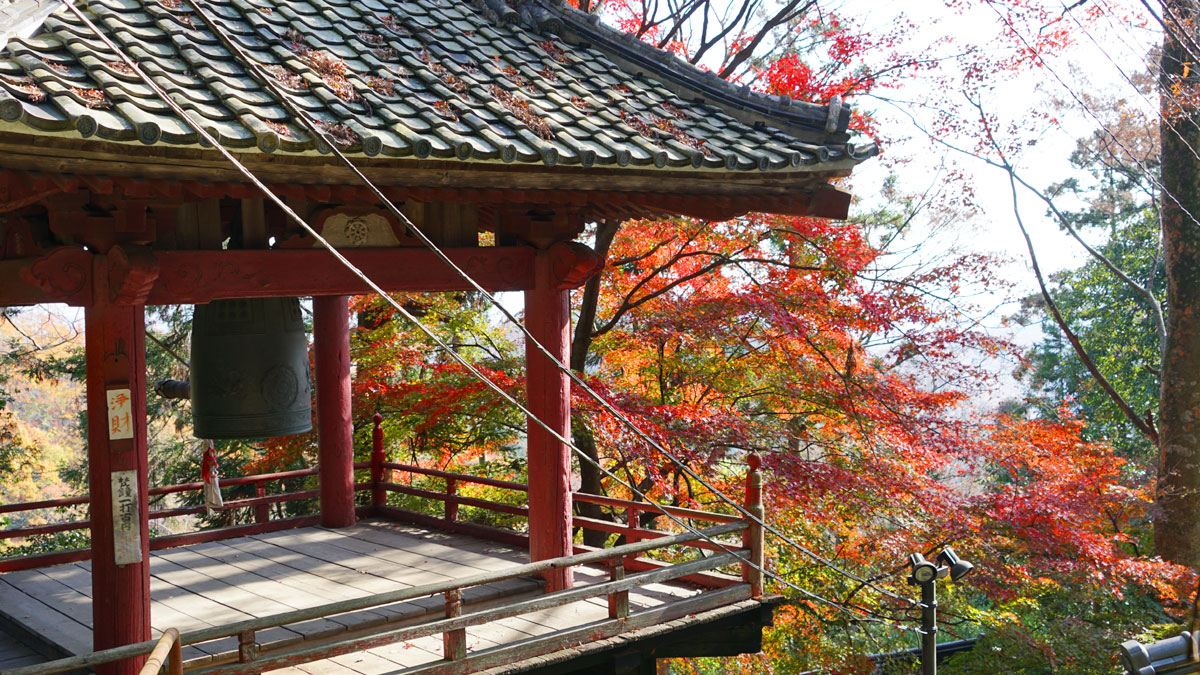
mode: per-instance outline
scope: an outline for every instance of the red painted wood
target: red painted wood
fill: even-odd
[[[716,523],[729,523],[743,520],[738,516],[665,505],[657,505],[652,507],[644,502],[636,502],[599,495],[576,492],[572,494],[575,501],[587,502],[627,509],[641,510],[646,512],[661,513],[665,511],[680,517]]]
[[[578,528],[602,531],[609,533],[622,534],[626,535],[626,543],[632,543],[643,540],[658,538],[666,536],[673,536],[673,532],[636,527],[629,527],[618,522],[605,521],[578,516],[574,516],[573,525]],[[707,550],[723,552],[729,547],[698,540],[687,545]]]
[[[291,471],[231,477],[222,477],[219,482],[223,488],[232,486],[280,480],[299,477],[318,475],[318,469],[301,469]],[[196,482],[169,486],[152,487],[149,492],[151,496],[203,489],[204,483]],[[366,468],[368,463],[357,463],[354,468]]]
[[[73,522],[44,525],[0,531],[0,540],[32,536],[81,529],[87,529],[90,524],[86,521],[80,522]]]
[[[51,566],[70,562],[74,562],[91,559],[91,548],[85,548],[24,556],[5,559],[0,559],[0,573]]]
[[[89,503],[90,498],[86,496],[65,498],[60,499],[0,505],[0,514],[14,512],[19,512],[47,508],[53,508],[63,506],[70,506]]]
[[[572,550],[572,514],[570,481],[571,461],[568,447],[530,419],[527,426],[528,448],[530,558],[534,561],[570,555]],[[557,289],[552,256],[548,251],[539,251],[534,263],[535,286],[525,293],[525,323],[532,336],[563,364],[569,360],[569,291]],[[567,375],[562,372],[532,345],[526,345],[527,405],[531,413],[565,438],[570,435],[570,383]],[[545,575],[549,592],[572,587],[571,569],[548,571]]]
[[[387,458],[384,448],[384,437],[382,427],[383,416],[377,412],[373,417],[371,468],[371,477],[373,485],[372,494],[372,506],[378,508],[387,504],[387,491],[381,486],[385,481],[385,470],[383,465]]]
[[[358,294],[371,292],[370,288],[336,261],[327,251],[315,250],[163,250],[153,252],[159,266],[159,277],[147,291],[146,304],[196,304],[224,298]],[[465,281],[422,248],[343,250],[344,256],[388,292],[470,290]],[[21,306],[49,302],[65,302],[79,307],[91,299],[70,275],[78,273],[48,256],[64,250],[77,257],[90,257],[81,249],[61,247],[40,258],[23,258],[0,261],[0,306]],[[447,249],[450,258],[490,291],[524,290],[532,287],[534,249],[522,246]],[[83,283],[91,282],[85,270]]]
[[[86,391],[87,395],[90,513],[93,559],[92,566],[94,649],[100,650],[151,639],[150,617],[147,440],[144,326],[144,312],[142,306],[115,306],[110,303],[106,256],[95,256],[93,268],[94,303],[85,312]],[[114,559],[113,505],[111,471],[134,470],[138,482],[137,503],[142,554],[140,562],[117,566]],[[128,388],[131,393],[133,439],[110,441],[106,391],[112,387]],[[105,675],[138,673],[145,656],[118,663],[98,666],[95,672]]]
[[[311,515],[217,529],[157,537],[150,540],[149,550],[157,550],[258,534],[320,524],[320,515]],[[92,559],[92,548],[78,549],[4,559],[0,559],[0,573],[45,567],[53,565]]]
[[[407,522],[440,530],[459,533],[525,548],[529,548],[529,537],[516,532],[462,521],[448,522],[441,518],[385,505],[377,510],[377,514],[394,521]]]
[[[457,482],[453,479],[447,479],[444,500],[445,504],[444,509],[444,518],[449,521],[457,521],[459,504],[461,500],[457,497]]]
[[[761,456],[755,451],[747,457],[748,470],[746,478],[744,497],[746,511],[750,514],[749,525],[743,533],[742,539],[743,547],[751,551],[749,561],[754,564],[741,563],[742,579],[751,585],[753,596],[762,595],[764,580],[765,562],[763,542],[763,528],[758,523],[763,521],[765,515],[762,498]]]
[[[151,541],[151,550],[158,550],[206,542],[215,541],[294,528],[313,526],[319,523],[320,516],[312,515],[271,521],[267,523],[258,523],[182,534],[157,537]]]
[[[329,296],[370,293],[371,289],[323,249],[280,250],[158,251],[161,279],[150,291],[148,304],[172,304],[204,302],[220,298],[244,297]],[[389,249],[347,249],[342,254],[387,292],[470,290],[465,281],[423,248],[393,248]],[[446,250],[447,255],[488,290],[522,290],[533,286],[532,263],[535,251],[529,247],[454,248]]]
[[[225,510],[241,508],[267,506],[271,504],[305,500],[319,497],[319,490],[304,491],[271,495],[230,501],[226,501],[220,510]],[[203,513],[208,509],[204,506],[191,506],[155,511],[150,514],[151,520]]]
[[[696,584],[703,587],[717,589],[740,585],[744,583],[740,578],[715,572],[700,572],[679,577],[679,580]],[[653,560],[648,558],[641,557],[627,556],[623,562],[627,572],[639,572],[652,571],[672,566],[672,563]],[[599,548],[582,545],[574,545],[573,554],[580,554],[603,550]]]
[[[351,414],[351,397],[348,296],[323,296],[314,298],[314,344],[316,368],[317,414],[319,442],[319,469],[321,521],[325,527],[346,527],[355,524],[353,430]]]
[[[445,493],[392,483],[382,483],[381,486],[387,491],[416,496],[435,501],[440,501],[455,505],[453,517],[449,513],[445,516],[447,520],[455,520],[457,516],[457,504],[520,516],[528,516],[528,508],[522,506],[468,497],[456,496],[451,497]],[[451,511],[447,506],[447,512]]]
[[[255,506],[255,523],[265,523],[269,521],[270,517],[269,504],[264,500],[267,496],[265,483],[259,482],[255,484],[256,498],[263,501]]]
[[[527,485],[522,483],[465,474],[454,473],[393,462],[383,462],[384,469],[392,469],[406,472],[451,479],[464,483],[473,483],[520,491],[527,491]]]

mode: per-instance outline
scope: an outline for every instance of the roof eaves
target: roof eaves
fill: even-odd
[[[634,73],[641,73],[658,80],[675,94],[686,100],[700,100],[721,108],[737,120],[756,128],[771,127],[806,142],[832,146],[846,144],[849,139],[848,128],[852,110],[836,97],[827,105],[797,101],[786,96],[776,96],[754,92],[746,85],[738,86],[656,47],[606,25],[595,15],[590,15],[557,0],[523,0],[514,11],[533,29],[571,37],[603,50],[615,62]],[[849,146],[846,151],[857,159],[874,155],[878,150],[871,145],[856,148]]]

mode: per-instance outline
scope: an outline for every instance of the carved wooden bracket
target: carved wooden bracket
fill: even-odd
[[[119,244],[109,250],[107,254],[108,280],[111,302],[120,305],[143,305],[159,274],[159,263],[150,248],[144,246],[128,244]]]
[[[58,247],[37,259],[28,267],[20,271],[21,278],[30,285],[40,289],[55,300],[76,306],[83,306],[91,303],[91,271],[93,254],[82,248],[72,247]]]
[[[339,206],[320,210],[312,219],[313,228],[337,249],[350,248],[381,248],[403,246],[419,246],[420,242],[405,229],[391,212],[371,206]],[[304,234],[286,240],[278,244],[277,248],[317,248],[321,245],[311,236]]]
[[[604,261],[593,249],[579,242],[558,242],[551,246],[548,251],[551,257],[551,270],[555,287],[561,290],[577,288],[602,269]]]
[[[51,300],[77,306],[87,306],[93,303],[93,266],[96,260],[95,254],[81,247],[61,246],[34,260],[19,272],[21,279],[30,285],[43,291]],[[124,244],[113,247],[104,259],[110,293],[108,300],[114,304],[129,305],[145,304],[147,296],[159,275],[158,261],[148,247]]]

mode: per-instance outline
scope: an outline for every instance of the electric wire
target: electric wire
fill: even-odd
[[[1182,38],[1187,44],[1182,44],[1185,51],[1192,59],[1200,60],[1200,47],[1188,32],[1185,27],[1167,2],[1163,2],[1164,15],[1169,17],[1178,29],[1177,33],[1171,30],[1163,19],[1146,0],[1141,0],[1141,4],[1146,8],[1149,13],[1162,27],[1165,35],[1174,35]]]
[[[1153,105],[1148,96],[1140,90],[1134,80],[1100,42],[1075,15],[1071,13],[1071,19],[1079,29],[1131,87],[1137,96],[1147,103]],[[1200,154],[1187,138],[1172,124],[1165,125],[1171,132],[1189,151],[1193,158],[1200,162]],[[1185,101],[1174,95],[1169,89],[1160,89],[1159,96],[1178,106],[1183,106]],[[1188,122],[1200,131],[1200,121],[1188,117]],[[1121,42],[1128,48],[1132,47],[1121,37]],[[1145,61],[1141,60],[1146,66],[1148,71],[1153,69]],[[1161,120],[1161,112],[1156,116]]]
[[[1148,169],[1124,143],[1121,139],[1112,132],[1081,97],[1058,73],[1039,51],[1021,34],[1007,17],[996,6],[988,5],[998,17],[1021,42],[1025,47],[1075,101],[1083,111],[1089,115],[1106,135],[1130,157],[1134,159],[1135,164],[1158,190],[1172,201],[1179,209],[1193,224],[1200,226],[1200,220],[1173,194],[1155,177],[1153,172]]]
[[[910,603],[914,601],[881,588],[862,577],[841,568],[830,560],[803,546],[767,522],[758,519],[735,500],[727,496],[643,431],[623,413],[586,383],[578,374],[540,343],[518,319],[491,294],[455,263],[346,156],[324,129],[317,125],[302,108],[294,104],[287,92],[277,85],[272,77],[233,40],[219,26],[197,0],[192,1],[196,13],[208,26],[224,47],[237,57],[261,85],[270,90],[287,110],[311,132],[325,139],[331,151],[363,185],[439,259],[498,310],[504,318],[521,332],[525,340],[561,372],[567,375],[576,386],[653,449],[677,466],[684,472],[741,514],[757,523],[784,543],[799,551],[812,560],[858,583],[864,584],[881,594]],[[572,450],[579,454],[583,452],[571,445]]]
[[[914,628],[890,623],[871,616],[865,610],[846,606],[809,591],[756,564],[725,544],[717,541],[684,521],[631,485],[627,484],[612,472],[589,457],[487,377],[446,343],[347,259],[226,149],[148,76],[143,72],[126,52],[115,44],[70,0],[62,0],[63,4],[133,71],[162,100],[185,122],[195,130],[259,190],[290,218],[304,229],[350,271],[463,367],[502,398],[519,409],[529,419],[617,483],[628,489],[682,528],[694,534],[748,566],[810,599],[848,614],[854,615],[853,609],[868,615],[864,617],[854,616],[854,620],[880,623],[901,631],[914,631]],[[325,131],[313,126],[317,134],[333,147],[337,142]],[[895,596],[899,599],[915,604],[911,599]],[[194,1],[193,8],[200,9]],[[752,518],[757,524],[762,522]]]

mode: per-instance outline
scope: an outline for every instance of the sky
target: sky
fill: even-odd
[[[1044,188],[1073,173],[1068,160],[1077,140],[1100,129],[1096,115],[1090,111],[1088,96],[1107,91],[1128,98],[1131,107],[1155,109],[1157,102],[1135,92],[1127,77],[1148,67],[1147,53],[1160,37],[1153,29],[1107,18],[1141,11],[1140,4],[1096,0],[1105,16],[1086,25],[1086,29],[1068,19],[1062,19],[1078,37],[1071,47],[1048,59],[1045,66],[1001,83],[983,94],[984,107],[997,115],[1003,123],[1027,120],[1037,113],[1053,114],[1057,121],[1023,132],[1028,141],[1013,163],[1028,182]],[[1003,273],[1017,285],[1017,296],[1037,291],[1025,244],[1013,214],[1013,199],[1005,172],[932,144],[913,125],[911,115],[928,124],[932,115],[918,106],[866,98],[857,103],[877,116],[880,128],[897,140],[885,152],[914,159],[898,174],[901,183],[912,190],[922,189],[945,160],[957,163],[969,176],[980,213],[943,238],[943,243],[991,253],[1008,260]],[[870,32],[884,32],[904,17],[923,27],[908,37],[915,44],[930,44],[948,33],[986,49],[995,44],[993,37],[1000,25],[996,14],[983,2],[969,2],[961,15],[950,10],[942,0],[901,3],[881,3],[864,0],[849,0],[842,6]],[[1086,260],[1086,253],[1047,216],[1045,207],[1032,193],[1020,191],[1021,210],[1043,270],[1051,272],[1077,266]],[[866,206],[890,168],[878,160],[855,171],[854,190]],[[938,92],[923,91],[924,82],[909,79],[898,89],[882,92],[884,96],[919,101]],[[1102,243],[1102,234],[1091,233],[1091,243]],[[1065,202],[1067,208],[1079,205]]]
[[[894,172],[902,190],[918,193],[944,178],[948,163],[963,171],[974,191],[968,198],[978,207],[975,214],[939,231],[923,244],[934,256],[951,250],[995,255],[997,276],[1013,284],[1007,291],[980,289],[971,299],[978,307],[976,314],[995,334],[1008,336],[1024,349],[1036,344],[1043,335],[1040,324],[1022,326],[1006,320],[1017,312],[1020,299],[1039,292],[1026,245],[1014,215],[1013,197],[1006,172],[935,144],[914,125],[914,119],[931,129],[933,114],[922,104],[953,92],[931,90],[928,80],[909,78],[882,92],[882,98],[866,97],[855,102],[857,108],[872,111],[885,138],[883,156],[857,168],[852,181],[859,208],[870,209],[888,175]],[[1092,0],[1089,5],[1101,16],[1089,22],[1075,21],[1083,6],[1064,14],[1067,4],[1048,0],[1042,4],[1060,17],[1076,38],[1072,45],[1021,75],[1002,80],[993,88],[979,93],[984,108],[998,117],[998,130],[1045,114],[1054,116],[1055,122],[1029,126],[1021,131],[1026,142],[1013,157],[1014,166],[1028,182],[1043,189],[1075,173],[1068,160],[1078,140],[1101,128],[1089,97],[1103,92],[1126,97],[1132,109],[1157,110],[1157,101],[1138,93],[1130,83],[1132,74],[1149,69],[1148,52],[1161,40],[1155,24],[1141,26],[1116,16],[1136,16],[1145,11],[1139,3],[1116,0]],[[938,43],[946,35],[999,56],[996,37],[1003,26],[993,5],[973,0],[962,1],[957,12],[944,0],[925,0],[903,3],[881,3],[870,0],[846,0],[835,8],[871,35],[886,35],[907,20],[916,29],[905,31],[905,50],[947,53]],[[1043,202],[1027,191],[1018,190],[1020,211],[1045,274],[1080,266],[1088,254],[1051,219]],[[973,409],[992,409],[1006,400],[1023,397],[1023,386],[1011,376],[1017,362],[1009,358],[990,360],[989,365],[999,376],[1000,384],[971,403]],[[943,73],[958,74],[962,65],[951,61],[940,64]],[[1086,235],[1092,245],[1103,243],[1103,233],[1093,232]],[[1059,208],[1070,209],[1081,205],[1064,200]],[[927,237],[930,232],[917,230],[913,238]]]

